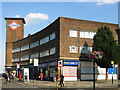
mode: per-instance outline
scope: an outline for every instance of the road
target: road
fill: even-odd
[[[57,90],[57,88],[56,87],[52,88],[54,87],[49,87],[47,86],[43,88],[42,86],[42,88],[40,87],[39,87],[32,85],[28,85],[22,82],[18,81],[11,80],[11,83],[6,83],[4,79],[2,81],[2,90]],[[64,87],[59,87],[58,90],[94,90],[92,88],[85,88],[87,87],[83,88],[78,88]],[[105,89],[101,88],[96,88],[95,90],[120,90],[120,88],[103,88]]]

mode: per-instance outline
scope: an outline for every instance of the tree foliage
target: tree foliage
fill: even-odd
[[[114,39],[113,33],[112,32],[109,27],[105,26],[104,27],[102,26],[99,28],[98,29],[96,36],[95,34],[93,41],[94,39],[93,43],[93,47],[95,48],[92,48],[96,51],[100,51],[103,52],[103,56],[102,59],[97,61],[97,63],[100,67],[107,68],[111,67],[112,65],[111,66],[111,61],[115,61],[113,62],[117,63],[120,56],[119,53],[120,48],[116,43]]]

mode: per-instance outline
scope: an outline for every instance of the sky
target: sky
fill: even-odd
[[[114,23],[118,24],[118,5],[117,0],[97,0],[93,0],[93,2],[90,2],[90,0],[74,0],[74,3],[73,0],[69,0],[69,2],[66,0],[65,0],[62,2],[54,2],[55,0],[50,1],[52,2],[47,2],[50,0],[48,0],[45,2],[34,2],[38,0],[28,2],[29,1],[27,0],[26,0],[27,2],[14,2],[12,2],[16,0],[6,0],[2,2],[2,10],[1,14],[2,24],[1,23],[0,26],[2,25],[1,30],[0,36],[1,36],[0,40],[2,41],[0,44],[0,65],[2,68],[1,70],[0,68],[0,73],[3,72],[5,63],[5,51],[6,33],[6,22],[4,19],[5,17],[18,18],[24,18],[26,22],[24,29],[24,37],[25,37],[29,34],[33,34],[41,30],[47,26],[59,17],[65,17],[79,19],[95,21],[102,22]]]

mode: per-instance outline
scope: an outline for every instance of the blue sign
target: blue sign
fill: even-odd
[[[113,69],[113,74],[117,74],[117,68],[113,68],[108,68],[108,74],[112,74],[112,69]]]
[[[79,61],[68,60],[64,60],[63,63],[63,65],[79,65]]]

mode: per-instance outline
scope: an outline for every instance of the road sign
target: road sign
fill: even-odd
[[[34,59],[34,66],[38,66],[38,59]]]
[[[59,64],[59,67],[62,67],[62,64]]]
[[[114,61],[111,61],[111,64],[114,64]]]

